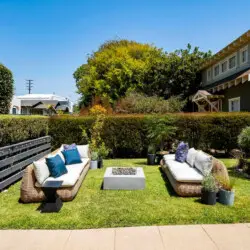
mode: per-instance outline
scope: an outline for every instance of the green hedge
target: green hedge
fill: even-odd
[[[177,128],[177,132],[174,139],[188,141],[189,145],[199,149],[208,150],[209,148],[218,149],[223,149],[227,151],[237,147],[237,137],[243,128],[250,125],[250,113],[222,113],[202,114],[193,113],[189,114],[168,114],[168,116],[172,116],[176,118],[174,124]],[[3,146],[43,136],[48,134],[52,136],[52,144],[54,149],[65,143],[85,143],[82,139],[80,126],[85,127],[88,133],[94,118],[88,117],[61,116],[49,118],[38,116],[9,116],[2,115],[0,118],[0,146]],[[146,155],[148,144],[147,138],[146,121],[149,116],[152,120],[162,116],[124,115],[122,116],[108,116],[105,122],[104,128],[102,132],[102,137],[108,147],[112,149],[111,156],[116,157],[137,157]]]
[[[203,114],[191,113],[189,114],[167,114],[176,117],[174,126],[177,126],[177,133],[174,139],[188,141],[189,145],[206,151],[210,148],[219,149],[223,149],[227,151],[237,147],[237,137],[242,129],[250,124],[250,113],[219,113]],[[146,119],[150,116],[136,115],[128,115],[126,116],[111,116],[107,117],[102,134],[103,139],[108,147],[112,149],[112,155],[115,157],[130,157],[145,156],[147,151],[148,142],[146,136]],[[49,128],[49,133],[53,139],[53,147],[58,147],[63,143],[73,143],[71,142],[81,143],[81,132],[80,125],[84,126],[88,132],[94,118],[89,117],[80,117],[64,116],[62,117],[55,117],[50,119]],[[150,119],[157,119],[158,115],[153,115]]]
[[[49,120],[47,117],[39,116],[18,116],[4,115],[0,115],[0,146],[4,146],[35,138],[47,135],[48,133],[48,126]]]

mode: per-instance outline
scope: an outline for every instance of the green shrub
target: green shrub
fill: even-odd
[[[210,174],[210,175],[205,176],[202,182],[202,187],[204,191],[213,192],[218,192],[218,186],[217,186],[215,178]]]
[[[32,139],[47,135],[48,133],[48,121],[49,121],[47,117],[35,116],[18,116],[4,115],[0,115],[0,146],[4,146],[16,143],[23,141]]]
[[[244,128],[241,132],[238,137],[238,143],[241,148],[249,152],[250,146],[250,127],[245,127],[247,128]]]
[[[186,102],[181,100],[177,97],[172,97],[167,100],[165,100],[161,97],[155,96],[147,96],[139,93],[133,92],[129,92],[126,96],[120,100],[115,109],[116,113],[135,114],[162,114],[172,112],[170,113],[176,112],[180,112],[183,108]]]

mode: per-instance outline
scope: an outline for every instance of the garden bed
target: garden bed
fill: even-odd
[[[18,202],[20,194],[20,182],[16,183],[6,192],[0,193],[0,228],[25,229],[68,229],[101,228],[132,226],[160,225],[179,224],[202,224],[225,223],[250,223],[250,181],[244,178],[236,178],[236,194],[235,205],[232,207],[224,206],[218,203],[214,206],[209,206],[201,204],[199,198],[183,198],[176,196],[164,174],[162,174],[158,166],[146,166],[146,159],[124,159],[122,160],[105,160],[104,163],[105,168],[96,170],[90,170],[85,179],[75,199],[71,202],[65,202],[60,212],[53,214],[42,214],[37,211],[40,203],[30,204],[22,204]],[[111,166],[138,167],[143,167],[146,178],[146,188],[142,190],[131,191],[115,190],[106,191],[101,189],[104,173],[106,168]],[[228,167],[230,174],[232,174],[231,167],[235,165],[235,160],[227,159],[223,160]]]

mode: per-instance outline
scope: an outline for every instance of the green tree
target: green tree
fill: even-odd
[[[9,112],[11,101],[13,96],[14,88],[14,82],[12,72],[7,68],[4,65],[0,64],[0,114],[8,114]]]
[[[148,44],[141,44],[133,41],[122,40],[109,41],[100,46],[98,50],[89,56],[87,63],[82,65],[75,71],[74,75],[79,93],[82,94],[81,102],[87,106],[94,96],[104,97],[108,98],[111,103],[123,97],[128,90],[134,90],[150,96],[159,96],[166,99],[172,96],[180,96],[183,100],[195,92],[199,88],[201,80],[199,69],[202,63],[211,56],[211,52],[204,53],[200,51],[198,47],[192,48],[190,44],[185,48],[168,54],[162,50]]]
[[[166,69],[168,77],[166,94],[169,96],[181,96],[182,98],[186,98],[195,93],[200,87],[201,80],[200,67],[202,63],[206,60],[211,57],[212,54],[211,51],[205,52],[201,52],[198,47],[192,48],[190,44],[188,44],[186,49],[181,49],[169,54],[168,55],[168,60]]]
[[[91,97],[96,96],[109,98],[111,103],[124,96],[127,90],[139,89],[143,90],[145,75],[151,66],[152,62],[156,64],[166,60],[166,55],[162,50],[148,44],[141,44],[133,41],[123,40],[115,40],[113,41],[109,41],[100,46],[98,50],[88,57],[87,63],[81,66],[75,71],[74,75],[79,93],[82,94],[82,102],[86,104],[90,103]]]

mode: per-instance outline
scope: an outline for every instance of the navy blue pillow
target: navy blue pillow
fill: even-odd
[[[65,163],[66,165],[70,165],[80,163],[82,163],[80,155],[77,149],[68,149],[70,150],[66,150],[62,151],[63,155],[65,159]]]
[[[188,143],[181,142],[178,146],[176,152],[175,156],[175,160],[182,163],[186,161],[187,156],[189,147]]]
[[[56,157],[46,158],[46,163],[49,169],[50,175],[55,178],[60,177],[62,175],[67,173],[68,172],[65,165],[63,161],[59,155],[54,156]]]

